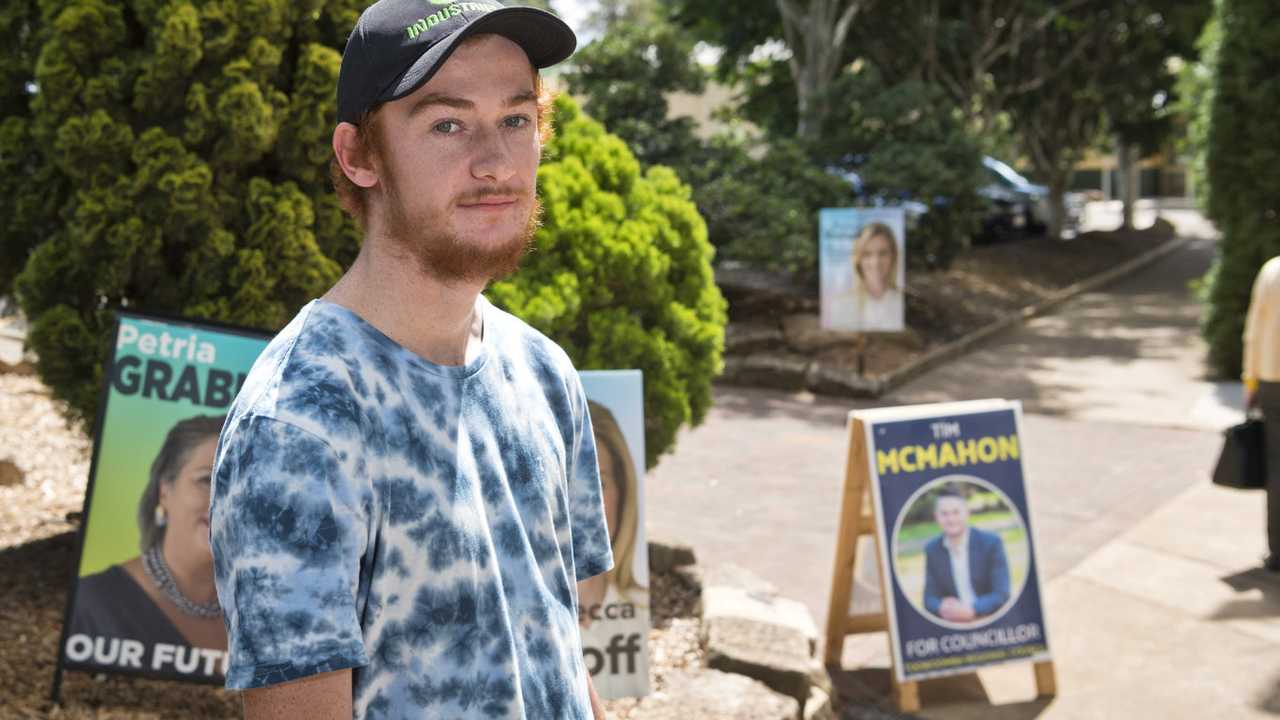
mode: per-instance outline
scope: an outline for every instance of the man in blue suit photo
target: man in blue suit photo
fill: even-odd
[[[946,621],[957,623],[969,623],[998,611],[1010,598],[1010,572],[1003,542],[998,535],[969,525],[969,510],[966,499],[956,490],[949,488],[940,492],[935,500],[934,517],[943,532],[925,545],[926,577],[924,593],[924,605],[928,612]]]

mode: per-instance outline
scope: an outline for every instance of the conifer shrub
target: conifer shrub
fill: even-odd
[[[571,99],[563,95],[555,103],[556,136],[548,146],[538,175],[544,226],[538,231],[536,247],[516,275],[489,288],[488,297],[562,344],[580,369],[639,368],[644,374],[647,466],[653,466],[660,454],[673,447],[680,425],[700,423],[711,404],[711,380],[721,371],[726,305],[714,281],[711,266],[713,252],[704,223],[690,197],[691,190],[668,168],[656,164],[644,171],[625,144],[583,113]]]
[[[1241,371],[1243,326],[1256,273],[1267,259],[1280,254],[1280,116],[1274,111],[1280,104],[1280,84],[1276,83],[1274,67],[1280,66],[1280,25],[1273,22],[1274,4],[1268,0],[1223,0],[1216,7],[1221,36],[1214,72],[1206,158],[1209,215],[1222,234],[1215,263],[1206,278],[1207,301],[1202,329],[1209,346],[1211,363],[1215,371],[1225,377],[1237,377]]]

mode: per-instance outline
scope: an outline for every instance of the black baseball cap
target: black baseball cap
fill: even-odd
[[[497,34],[512,40],[524,50],[534,68],[545,68],[567,59],[576,48],[576,37],[568,25],[551,13],[535,8],[503,5],[496,0],[455,1],[451,0],[379,0],[363,12],[349,38],[343,54],[337,89],[337,121],[356,123],[364,113],[378,104],[398,99],[410,94],[430,79],[465,38],[481,33]]]

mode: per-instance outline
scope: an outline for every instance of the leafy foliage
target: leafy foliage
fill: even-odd
[[[1209,183],[1208,212],[1222,233],[1214,268],[1207,278],[1209,303],[1202,328],[1210,347],[1210,360],[1215,370],[1225,376],[1238,376],[1242,361],[1242,332],[1253,280],[1264,261],[1280,253],[1280,117],[1274,111],[1280,101],[1280,86],[1276,85],[1274,69],[1280,62],[1280,26],[1271,21],[1275,7],[1266,0],[1221,0],[1216,17],[1221,33],[1214,76],[1206,162]]]
[[[1217,60],[1221,37],[1221,28],[1215,15],[1205,25],[1197,42],[1198,58],[1184,65],[1179,74],[1175,112],[1186,120],[1186,134],[1178,148],[1190,156],[1189,175],[1200,205],[1206,205],[1208,185],[1206,162]]]
[[[690,191],[668,167],[654,166],[644,171],[624,143],[582,113],[573,101],[563,96],[555,104],[556,135],[538,172],[545,223],[537,237],[537,249],[515,277],[492,285],[487,296],[559,342],[581,368],[640,368],[644,373],[647,466],[653,466],[661,454],[672,447],[680,425],[701,422],[711,404],[711,379],[721,371],[726,305],[713,280],[705,226],[690,198]]]
[[[669,108],[665,94],[676,91],[699,93],[705,89],[706,73],[693,59],[694,43],[691,37],[655,15],[654,22],[641,24],[618,21],[612,30],[586,46],[575,55],[571,69],[563,75],[572,92],[586,98],[585,111],[605,125],[609,132],[621,138],[645,165],[678,163],[698,146],[690,118],[668,118]]]
[[[817,267],[817,212],[818,208],[848,205],[854,200],[849,186],[842,180],[824,171],[806,152],[798,141],[779,139],[768,146],[763,155],[753,154],[752,144],[725,136],[712,141],[684,170],[694,188],[694,199],[706,220],[711,239],[720,260],[741,263],[755,268],[795,273],[803,277],[815,275]]]
[[[920,268],[946,267],[969,246],[971,236],[978,230],[985,203],[976,191],[983,183],[979,143],[966,129],[963,115],[938,86],[910,80],[886,86],[875,67],[855,65],[833,83],[829,122],[813,152],[816,157],[858,172],[866,195],[882,203],[909,199],[924,204],[928,210],[908,235],[907,261]]]
[[[27,28],[39,42],[28,115],[5,118],[5,164],[21,163],[17,176],[28,192],[0,196],[0,213],[13,219],[4,238],[8,257],[30,256],[14,286],[32,325],[30,342],[38,355],[40,375],[80,420],[95,415],[97,373],[106,353],[113,306],[126,306],[267,328],[281,327],[300,305],[329,286],[359,249],[355,229],[339,208],[325,175],[340,49],[358,13],[360,2],[259,0],[234,2],[43,0]],[[9,155],[16,142],[26,151]]]
[[[29,321],[40,375],[79,421],[93,419],[116,306],[273,329],[281,328],[306,301],[326,291],[359,251],[359,233],[340,208],[327,178],[340,50],[364,3],[357,0],[134,0],[42,0],[36,5],[7,5],[0,22],[30,42],[32,62],[16,49],[0,56],[4,97],[23,99],[0,123],[0,212],[10,223],[0,236],[6,257],[27,259],[14,287]],[[725,307],[711,277],[705,227],[675,174],[659,167],[643,172],[624,144],[562,100],[555,118],[563,127],[539,176],[546,213],[538,249],[520,274],[492,288],[493,298],[560,342],[583,368],[637,367],[645,370],[648,462],[671,448],[680,425],[701,420],[711,403],[710,380],[720,370]]]

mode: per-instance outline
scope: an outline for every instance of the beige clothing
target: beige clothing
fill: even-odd
[[[1259,381],[1280,382],[1280,257],[1275,257],[1265,263],[1255,280],[1245,326],[1243,352],[1244,356],[1242,377],[1249,389],[1254,389]]]

